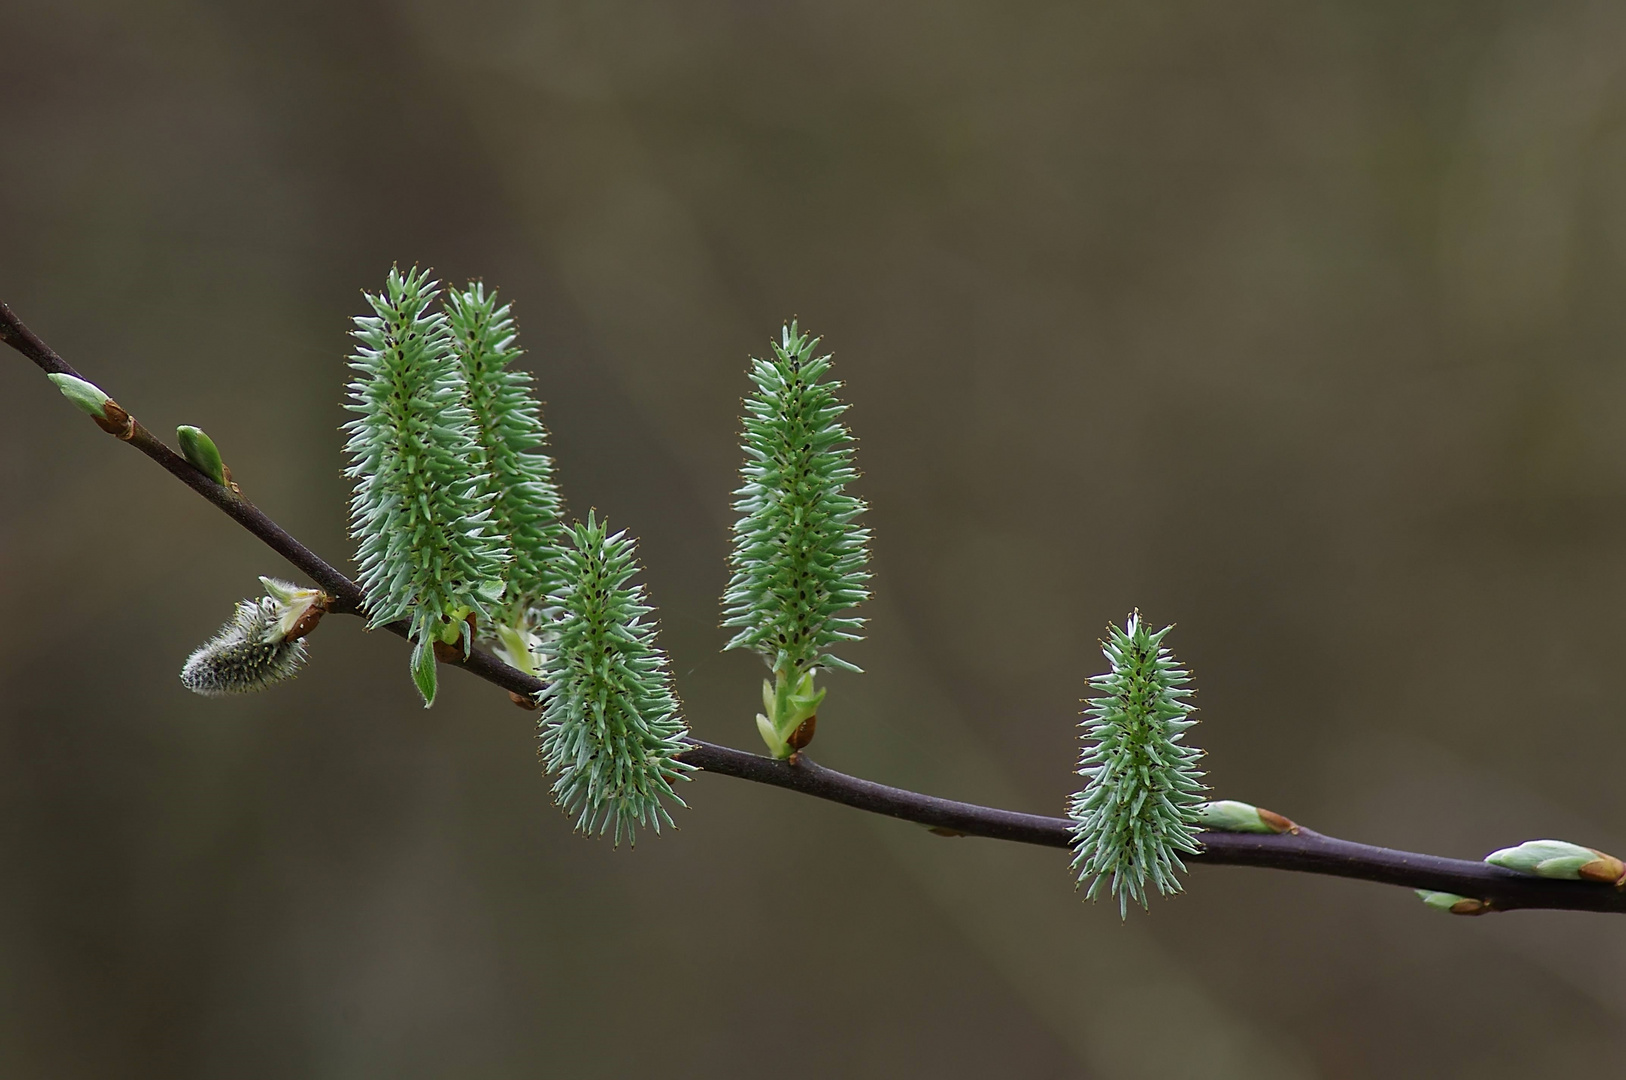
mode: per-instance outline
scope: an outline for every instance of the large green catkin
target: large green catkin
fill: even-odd
[[[509,304],[498,305],[497,294],[476,281],[463,290],[451,290],[446,297],[449,327],[466,385],[475,438],[482,454],[484,493],[490,498],[490,526],[506,539],[513,556],[507,571],[507,589],[493,616],[506,627],[522,633],[533,620],[532,612],[563,584],[556,564],[562,533],[562,502],[554,480],[554,462],[543,452],[548,440],[529,374],[512,366],[521,354]]]
[[[1086,738],[1078,772],[1089,781],[1070,801],[1075,857],[1073,865],[1081,884],[1090,877],[1087,897],[1093,900],[1108,885],[1119,900],[1121,917],[1126,917],[1130,899],[1146,908],[1148,880],[1164,895],[1182,890],[1175,871],[1185,871],[1179,854],[1196,854],[1206,787],[1197,765],[1202,751],[1184,744],[1184,733],[1193,726],[1190,678],[1161,643],[1170,627],[1152,633],[1135,611],[1122,629],[1112,625],[1103,648],[1111,670],[1089,681],[1097,696],[1090,698],[1082,727]]]
[[[842,614],[868,599],[868,530],[855,524],[866,504],[843,490],[858,474],[852,463],[853,437],[839,419],[847,407],[834,396],[840,382],[820,382],[830,368],[830,356],[813,357],[818,340],[800,332],[795,321],[785,327],[768,360],[753,358],[750,375],[757,391],[745,400],[742,447],[746,455],[734,509],[742,515],[733,527],[734,543],[730,559],[731,577],[723,598],[723,626],[739,630],[725,647],[757,650],[777,676],[792,681],[818,667],[859,670],[829,651],[840,643],[861,640],[862,619]]]
[[[357,480],[351,503],[352,534],[358,541],[359,578],[365,592],[370,627],[409,617],[415,646],[410,671],[428,707],[435,698],[434,642],[469,644],[468,615],[485,616],[502,595],[509,554],[504,541],[488,524],[491,498],[483,471],[484,461],[465,399],[466,387],[445,316],[431,310],[438,289],[426,272],[390,270],[383,294],[365,294],[373,315],[357,317],[352,335],[358,345],[349,362],[358,376],[349,386],[347,409],[359,415],[345,425],[352,464],[345,474]]]
[[[545,690],[539,727],[542,759],[548,771],[558,773],[553,789],[557,803],[576,819],[576,828],[587,833],[612,831],[617,845],[624,834],[632,842],[638,825],[659,829],[673,821],[663,799],[684,805],[673,790],[673,782],[694,770],[676,757],[685,748],[688,731],[673,690],[667,659],[655,643],[656,630],[643,586],[628,583],[638,571],[632,540],[623,532],[611,534],[593,514],[569,530],[559,558],[564,585],[549,601],[557,611],[542,651]]]

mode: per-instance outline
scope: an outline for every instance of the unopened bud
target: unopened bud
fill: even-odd
[[[80,378],[62,373],[52,373],[47,376],[69,400],[88,415],[106,432],[127,440],[133,437],[135,429],[134,419],[128,413],[94,384]]]
[[[1481,915],[1494,910],[1488,902],[1447,892],[1419,889],[1414,890],[1426,905],[1436,910],[1458,915]]]
[[[192,465],[218,485],[226,486],[225,467],[217,447],[207,434],[195,426],[184,425],[177,428],[177,438],[184,457]]]
[[[52,373],[47,376],[68,400],[88,415],[101,420],[109,419],[105,407],[111,399],[96,385],[78,377],[61,373]]]
[[[1198,811],[1198,822],[1204,828],[1219,831],[1280,834],[1298,831],[1298,825],[1282,815],[1243,802],[1232,800],[1219,800],[1205,803]]]
[[[810,744],[816,731],[817,715],[808,717],[800,723],[787,740],[788,744],[795,750],[800,751]]]
[[[1529,841],[1512,848],[1500,849],[1485,857],[1485,862],[1515,871],[1556,879],[1585,880],[1621,885],[1626,882],[1626,866],[1620,859],[1597,850],[1567,842],[1549,839]]]

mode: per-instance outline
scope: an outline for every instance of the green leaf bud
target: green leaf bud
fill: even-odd
[[[83,379],[63,373],[52,373],[47,376],[65,397],[78,408],[94,418],[106,421],[111,419],[105,409],[111,399],[96,385]]]
[[[1448,892],[1417,889],[1416,893],[1427,906],[1436,910],[1458,915],[1481,915],[1494,910],[1490,904],[1479,899],[1467,897]]]
[[[177,438],[184,457],[192,465],[218,485],[226,486],[226,479],[224,464],[216,445],[208,435],[198,427],[184,425],[177,428]]]
[[[1485,862],[1511,870],[1555,879],[1584,880],[1616,884],[1626,880],[1626,866],[1620,859],[1600,851],[1563,841],[1546,839],[1525,842],[1515,847],[1498,850],[1485,857]]]
[[[1277,834],[1297,831],[1297,825],[1281,815],[1234,799],[1205,802],[1198,810],[1198,821],[1203,829],[1222,831]]]

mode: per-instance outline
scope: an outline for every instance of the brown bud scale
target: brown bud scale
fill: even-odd
[[[801,750],[813,741],[816,728],[817,715],[809,717],[800,724],[786,741],[795,750]]]
[[[329,609],[333,598],[324,593],[307,610],[294,624],[287,635],[286,640],[297,640],[306,636],[316,628],[323,616]]]
[[[1611,855],[1589,848],[1599,857],[1580,867],[1577,872],[1580,879],[1619,886],[1626,884],[1626,863]]]
[[[1291,833],[1296,835],[1299,831],[1299,826],[1289,818],[1264,808],[1257,808],[1256,811],[1262,822],[1276,834]]]

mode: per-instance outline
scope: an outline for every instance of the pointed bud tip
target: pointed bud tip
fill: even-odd
[[[49,373],[48,377],[68,400],[88,415],[103,420],[109,419],[105,407],[112,399],[93,383],[77,377],[63,373]]]
[[[81,378],[63,373],[49,373],[48,377],[65,397],[94,420],[106,432],[127,440],[134,435],[134,421],[126,411],[94,384]]]

